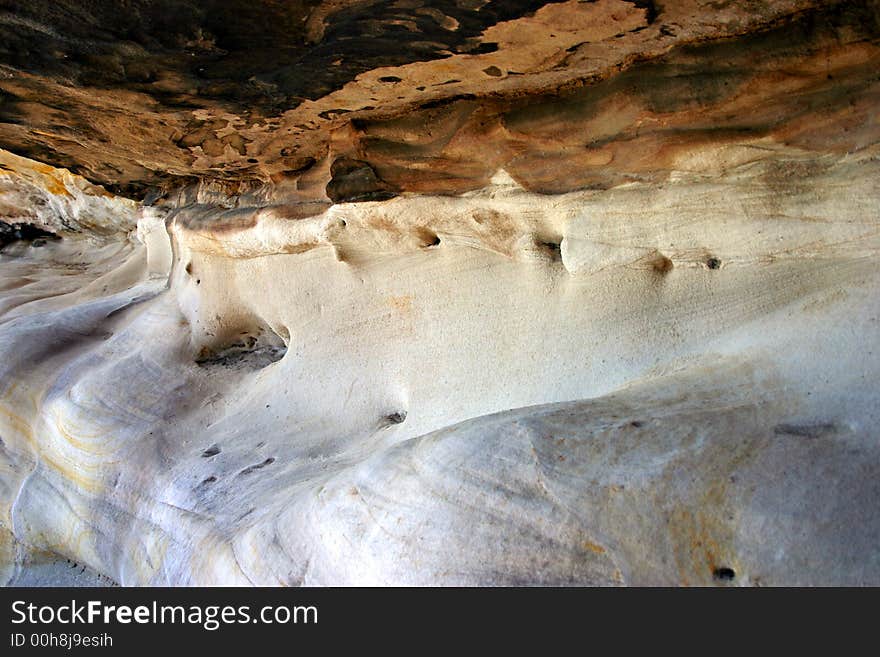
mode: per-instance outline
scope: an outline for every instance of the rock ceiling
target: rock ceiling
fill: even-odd
[[[874,138],[878,20],[877,2],[669,0],[665,2],[614,0],[548,2],[517,0],[336,0],[321,2],[133,0],[120,9],[108,3],[64,0],[51,3],[3,2],[0,18],[0,147],[70,170],[112,190],[141,198],[199,179],[234,193],[259,189],[306,201],[375,198],[405,191],[457,193],[482,187],[500,167],[530,191],[551,192],[604,187],[666,174],[680,154],[720,140],[772,136],[806,149],[846,151]]]

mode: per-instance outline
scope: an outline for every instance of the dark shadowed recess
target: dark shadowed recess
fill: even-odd
[[[30,224],[22,223],[8,223],[0,220],[0,251],[9,244],[19,241],[31,242],[32,246],[39,247],[46,243],[46,240],[54,240],[59,238],[55,234]]]

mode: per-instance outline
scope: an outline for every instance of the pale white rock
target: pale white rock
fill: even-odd
[[[166,215],[142,207],[136,232],[110,221],[120,239],[105,242],[74,234],[38,249],[15,243],[0,254],[0,445],[3,578],[22,581],[25,555],[45,550],[122,584],[880,584],[880,450],[878,208],[877,156],[867,151],[826,161],[783,196],[766,186],[761,175],[779,159],[735,160],[710,181],[684,167],[667,182],[553,196],[531,195],[499,174],[488,189],[460,197],[403,196],[383,203],[339,204],[309,219],[287,220],[281,207],[250,210],[254,225],[213,231],[194,216],[205,209],[181,207]]]

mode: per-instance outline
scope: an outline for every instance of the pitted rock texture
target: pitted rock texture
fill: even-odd
[[[817,151],[851,149],[874,139],[878,10],[875,0],[852,2],[787,1],[726,3],[705,0],[521,2],[457,0],[197,3],[167,0],[127,3],[123,12],[106,3],[57,2],[46,5],[11,2],[0,16],[3,67],[0,71],[0,146],[73,171],[112,190],[153,199],[164,190],[200,180],[234,194],[260,189],[265,194],[320,201],[331,178],[329,166],[341,156],[366,161],[389,186],[424,193],[458,193],[483,187],[495,170],[503,167],[529,190],[558,193],[668,173],[679,155],[707,143],[771,136]]]

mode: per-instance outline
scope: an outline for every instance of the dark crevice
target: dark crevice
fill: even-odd
[[[240,339],[219,348],[202,348],[194,362],[203,367],[218,366],[230,369],[260,369],[279,361],[283,358],[287,350],[286,345],[278,343],[278,338],[272,339],[260,336],[267,339],[262,339],[252,335],[246,335]]]
[[[61,238],[53,233],[33,225],[25,223],[9,223],[0,221],[0,249],[1,249],[12,243],[19,241],[30,242],[32,246],[37,247],[45,245],[47,240],[57,240]]]
[[[815,439],[836,433],[837,429],[836,425],[832,423],[779,423],[773,429],[775,435],[786,435],[804,438]]]
[[[331,166],[331,178],[326,187],[326,194],[334,203],[376,201],[387,200],[396,196],[396,191],[388,184],[381,180],[369,163],[363,161],[345,157],[340,157],[335,160]]]
[[[275,458],[269,457],[261,463],[249,466],[240,471],[239,474],[241,476],[250,474],[258,470],[262,469],[275,462]]]
[[[736,576],[735,572],[732,568],[728,567],[718,567],[713,570],[713,578],[718,581],[729,582],[734,580]]]
[[[655,21],[660,12],[654,0],[626,0],[637,7],[645,10],[645,18],[649,26]]]
[[[560,261],[562,257],[561,252],[561,239],[559,240],[543,240],[537,242],[537,246],[546,254],[551,261]]]

